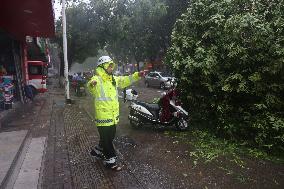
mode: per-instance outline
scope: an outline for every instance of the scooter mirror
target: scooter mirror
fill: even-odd
[[[138,95],[137,91],[133,89],[132,89],[131,93],[134,95]]]

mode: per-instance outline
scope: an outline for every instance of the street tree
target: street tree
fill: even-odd
[[[268,149],[283,149],[284,135],[284,23],[284,0],[218,0],[214,1],[208,0],[192,0],[186,13],[176,23],[172,35],[172,45],[167,54],[167,62],[173,69],[179,81],[180,86],[184,91],[186,101],[191,111],[192,119],[199,122],[204,121],[206,127],[233,139],[244,139],[251,144]]]
[[[68,59],[70,63],[77,62],[82,63],[87,58],[97,54],[98,49],[106,49],[119,63],[136,61],[137,63],[146,59],[155,59],[162,51],[162,54],[169,45],[170,34],[175,21],[187,7],[188,1],[184,0],[173,2],[169,0],[90,0],[88,3],[80,1],[69,2],[66,10],[67,20]],[[61,45],[61,27],[57,27],[58,35],[58,41]],[[60,26],[60,20],[56,26]]]

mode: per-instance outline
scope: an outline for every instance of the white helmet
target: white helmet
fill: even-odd
[[[102,56],[98,59],[97,66],[98,68],[98,66],[103,64],[111,61],[113,60],[108,56]]]

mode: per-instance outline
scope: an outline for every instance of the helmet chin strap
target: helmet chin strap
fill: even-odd
[[[98,67],[102,68],[105,72],[106,73],[109,75],[112,75],[112,72],[111,74],[107,72],[107,70],[102,66],[104,65],[102,65],[98,66]]]

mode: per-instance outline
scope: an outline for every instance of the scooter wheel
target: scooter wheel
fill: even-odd
[[[181,120],[180,118],[176,124],[176,128],[181,131],[186,131],[188,128],[188,120],[184,118],[181,118]]]

